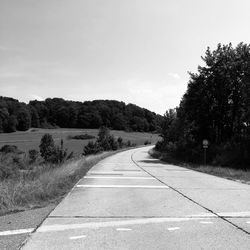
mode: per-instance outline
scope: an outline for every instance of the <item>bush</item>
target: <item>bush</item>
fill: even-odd
[[[6,179],[11,177],[13,178],[17,176],[18,176],[19,172],[20,169],[24,169],[25,168],[25,164],[23,154],[11,153],[7,153],[9,154],[0,154],[0,180]]]
[[[69,136],[66,138],[71,139],[82,140],[95,139],[95,136],[86,134],[82,134],[82,135]]]
[[[12,177],[16,176],[18,172],[18,168],[17,165],[13,164],[7,164],[4,162],[0,162],[0,180],[2,180]]]
[[[131,141],[129,139],[126,144],[127,147],[131,147],[132,145]]]
[[[64,144],[62,139],[61,142],[60,147],[55,145],[52,136],[49,134],[45,134],[42,138],[39,146],[40,148],[40,152],[42,157],[44,158],[45,162],[56,163],[60,163],[64,162],[67,158],[67,149],[64,149]]]
[[[44,158],[45,162],[49,162],[55,151],[55,146],[54,141],[51,135],[49,134],[44,134],[42,138],[41,139],[40,146],[39,144],[40,152],[41,156]]]
[[[31,164],[35,162],[36,162],[37,159],[39,155],[39,151],[38,151],[34,149],[31,150],[30,149],[28,153],[29,157],[29,163],[31,163]]]
[[[123,147],[123,138],[122,137],[118,137],[117,141],[120,149],[121,148]]]
[[[151,144],[151,141],[147,140],[145,140],[144,145],[148,145]]]
[[[103,150],[98,143],[90,141],[84,148],[83,156],[84,155],[96,154],[102,151],[103,151]]]
[[[23,153],[23,152],[18,149],[17,146],[13,145],[5,145],[1,147],[0,152],[5,153],[3,154],[12,153],[16,153],[18,154]]]

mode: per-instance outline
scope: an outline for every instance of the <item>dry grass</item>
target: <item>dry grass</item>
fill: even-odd
[[[17,179],[8,179],[0,182],[0,215],[12,212],[38,207],[42,207],[47,205],[50,203],[55,203],[62,199],[78,180],[84,176],[89,169],[101,160],[115,153],[113,152],[105,152],[100,154],[92,156],[84,157],[67,162],[60,166],[52,166],[46,165],[37,167],[37,170],[31,174],[25,175],[25,174]]]
[[[250,171],[247,171],[239,169],[227,168],[229,167],[213,166],[208,165],[206,166],[202,165],[198,166],[191,166],[187,164],[184,166],[190,169],[202,172],[213,175],[237,181],[248,184],[250,184]]]
[[[161,160],[164,162],[170,163],[181,166],[186,168],[205,173],[213,175],[232,180],[248,184],[250,184],[250,171],[246,171],[241,169],[237,169],[226,167],[207,165],[206,166],[202,165],[193,164],[185,163],[181,162],[175,159],[169,158],[165,153],[165,155],[159,152],[154,149],[153,149],[149,151],[149,154],[153,157]]]

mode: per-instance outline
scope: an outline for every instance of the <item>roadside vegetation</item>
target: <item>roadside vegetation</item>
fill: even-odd
[[[190,73],[190,78],[187,90],[177,108],[168,110],[164,116],[163,122],[161,125],[161,135],[162,139],[157,143],[155,148],[157,157],[169,162],[183,162],[188,163],[186,166],[194,168],[197,170],[225,177],[249,181],[250,161],[250,45],[241,43],[233,48],[232,44],[224,45],[219,44],[213,52],[209,47],[202,58],[204,66],[198,66],[198,73]],[[207,139],[209,143],[206,149],[206,166],[202,166],[204,159],[204,154],[203,141]]]
[[[77,181],[83,177],[89,169],[99,161],[112,154],[112,152],[104,152],[97,155],[68,160],[61,165],[45,164],[39,165],[28,171],[20,172],[19,176],[15,175],[8,176],[8,178],[4,178],[0,183],[0,215],[12,212],[22,211],[23,210],[46,206],[52,203],[56,203],[62,199],[67,194]]]
[[[202,141],[206,138],[209,142],[207,153],[207,163],[217,166],[236,168],[250,171],[250,45],[241,43],[234,48],[231,44],[227,45],[221,45],[220,43],[214,51],[208,48],[203,58],[204,66],[198,66],[198,73],[190,73],[190,79],[187,90],[182,99],[179,106],[175,109],[169,110],[165,114],[161,129],[162,140],[156,144],[156,149],[162,152],[166,152],[174,158],[187,162],[199,163],[203,162],[203,152]]]
[[[136,146],[136,144],[129,141],[125,141],[121,136],[117,138],[111,134],[111,131],[105,127],[101,127],[95,142],[90,141],[85,147],[82,147],[82,154],[73,155],[75,153],[65,148],[62,138],[58,143],[54,140],[52,135],[47,133],[42,136],[39,146],[39,150],[32,149],[27,152],[23,152],[14,145],[5,145],[0,148],[0,215],[12,212],[39,207],[43,207],[49,204],[58,202],[65,196],[78,180],[82,178],[90,168],[102,159],[113,154],[114,151]],[[144,143],[148,142],[147,138]]]

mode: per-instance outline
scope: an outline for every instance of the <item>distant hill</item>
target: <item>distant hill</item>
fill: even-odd
[[[31,127],[38,128],[53,128],[57,127],[68,128],[98,128],[103,125],[116,130],[120,130],[146,132],[154,132],[158,130],[163,118],[162,116],[148,110],[132,104],[127,105],[123,102],[112,100],[98,100],[82,102],[68,101],[61,98],[48,98],[44,101],[30,101],[29,104],[22,103],[15,99],[7,97],[0,96],[0,132],[13,132],[17,130],[23,131],[27,130]]]

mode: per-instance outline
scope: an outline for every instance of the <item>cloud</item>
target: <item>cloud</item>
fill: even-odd
[[[168,73],[168,77],[169,75],[172,79],[173,78],[177,80],[181,79],[180,75],[176,73]]]
[[[174,108],[179,105],[180,100],[185,92],[187,85],[185,82],[175,83],[167,83],[163,81],[158,82],[154,82],[137,80],[133,79],[128,81],[123,86],[128,90],[128,96],[127,101],[137,104],[148,109],[156,112],[162,114],[164,114],[166,110],[170,108]],[[126,91],[124,88],[124,94]]]

